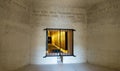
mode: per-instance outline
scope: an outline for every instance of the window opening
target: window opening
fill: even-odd
[[[72,32],[76,30],[72,29],[63,29],[51,28],[47,28],[45,29],[46,31],[46,56],[43,57],[59,56],[74,56],[74,43],[73,45],[74,42],[74,38],[73,40],[74,36],[74,32]]]

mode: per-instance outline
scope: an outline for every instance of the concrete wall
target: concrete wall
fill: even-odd
[[[46,7],[41,6],[35,7],[31,7],[31,11],[29,11],[28,6],[27,8],[25,0],[0,0],[0,64],[1,68],[0,69],[7,71],[8,70],[13,70],[26,65],[29,64],[56,64],[57,62],[57,58],[55,57],[42,58],[45,56],[46,42],[46,31],[42,29],[49,28],[58,28],[75,29],[74,36],[74,53],[77,57],[72,57],[72,56],[62,58],[64,59],[63,63],[83,63],[88,61],[88,63],[105,66],[108,67],[120,69],[120,43],[119,45],[120,39],[120,20],[119,22],[120,17],[119,15],[120,9],[120,1],[118,0],[111,0],[100,3],[92,7],[88,10],[88,23],[87,25],[86,18],[86,12],[84,9],[78,8],[72,8],[66,7],[68,8],[59,7],[51,6],[53,7],[45,6]],[[88,51],[88,53],[85,52]],[[88,44],[87,46],[85,45]]]
[[[120,40],[120,0],[108,0],[110,1],[106,1],[95,5],[88,10],[88,28],[87,26],[88,30],[88,63],[99,65],[105,66],[108,67],[120,69],[120,42],[119,44]]]
[[[29,20],[29,13],[27,7],[24,3],[23,0],[0,0],[0,65],[2,69],[6,71],[9,70],[13,70],[15,69],[23,66],[29,64],[30,59],[29,55],[30,53],[29,54],[30,40],[30,34],[29,32],[30,28],[27,24],[29,23],[28,18]]]
[[[64,63],[82,63],[86,62],[86,45],[85,47],[86,41],[86,11],[83,9],[75,8],[71,8],[53,7],[43,7],[30,9],[33,11],[30,11],[26,5],[27,1],[26,3],[25,0],[0,0],[0,42],[0,64],[3,70],[7,71],[8,70],[13,70],[26,65],[29,64],[56,64],[57,62],[57,58],[55,57],[43,58],[44,55],[45,57],[46,41],[46,31],[45,31],[42,29],[49,28],[60,28],[73,29],[77,30],[74,33],[74,48],[75,52],[74,52],[77,57],[69,56],[71,57],[64,57]],[[31,50],[30,48],[31,46]]]
[[[49,6],[42,7],[42,6],[38,8],[34,7],[32,12],[31,15],[31,20],[30,22],[33,27],[32,38],[32,42],[30,43],[32,43],[31,47],[32,45],[31,52],[31,64],[56,64],[57,62],[57,58],[55,57],[51,57],[43,58],[44,55],[45,57],[46,49],[45,51],[46,47],[46,31],[42,29],[49,28],[60,28],[75,29],[76,31],[74,33],[74,55],[75,53],[76,57],[71,56],[67,57],[64,57],[63,63],[82,63],[86,62],[86,45],[85,47],[86,41],[86,11],[84,9],[76,8],[70,8],[54,7],[47,7]]]
[[[4,71],[2,67],[0,65],[0,71]]]

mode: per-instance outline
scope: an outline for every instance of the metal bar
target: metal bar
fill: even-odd
[[[63,28],[47,28],[43,30],[70,30],[75,31],[75,29],[71,29]]]
[[[61,57],[61,29],[60,31],[60,37],[59,35],[60,41],[60,52],[59,53]]]
[[[74,46],[74,32],[72,30],[72,56],[74,53],[74,48],[73,50]]]
[[[59,55],[47,55],[42,58],[51,57],[57,57]],[[61,55],[64,56],[70,56],[77,57],[75,55]]]

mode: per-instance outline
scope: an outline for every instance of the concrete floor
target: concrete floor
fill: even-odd
[[[116,70],[111,69],[98,66],[87,64],[55,64],[53,65],[29,65],[24,67],[17,70],[14,71],[118,71]]]

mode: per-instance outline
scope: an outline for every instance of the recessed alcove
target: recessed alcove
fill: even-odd
[[[74,32],[72,32],[76,30],[72,29],[69,29],[55,28],[47,28],[43,30],[46,30],[46,56],[44,57],[58,56],[74,56]]]

